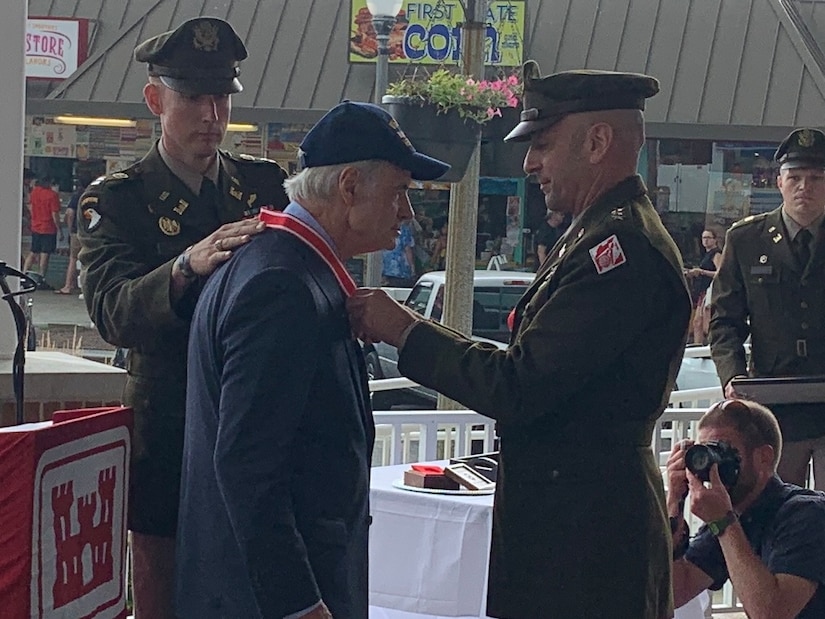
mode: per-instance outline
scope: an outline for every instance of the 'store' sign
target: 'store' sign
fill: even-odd
[[[71,75],[86,58],[88,39],[88,19],[29,18],[27,22],[27,29],[25,43],[26,77],[54,79],[64,79]]]

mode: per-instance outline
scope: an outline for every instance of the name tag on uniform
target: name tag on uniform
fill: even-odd
[[[772,274],[773,268],[769,265],[765,266],[759,265],[761,266],[753,266],[749,269],[752,275],[767,275]]]

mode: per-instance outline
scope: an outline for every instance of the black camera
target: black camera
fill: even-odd
[[[709,482],[710,470],[714,464],[718,465],[719,476],[724,486],[729,490],[735,485],[739,475],[741,459],[737,450],[725,441],[710,441],[706,443],[692,445],[685,453],[686,467],[703,482]]]

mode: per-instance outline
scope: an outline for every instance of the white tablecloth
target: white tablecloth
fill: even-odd
[[[373,520],[370,530],[370,619],[466,618],[484,618],[487,578],[487,568],[491,533],[493,496],[465,496],[425,494],[394,488],[391,483],[402,478],[409,465],[372,468],[371,495],[371,512]],[[676,619],[702,619],[708,602],[708,595],[704,593],[676,612]]]

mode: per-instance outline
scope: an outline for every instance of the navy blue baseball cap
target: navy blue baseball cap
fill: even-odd
[[[417,151],[393,117],[379,106],[367,103],[344,101],[327,112],[311,129],[300,144],[299,159],[302,168],[309,168],[342,164],[368,160],[384,160],[410,172],[414,180],[434,180],[445,174],[450,168],[449,164],[428,156]]]

